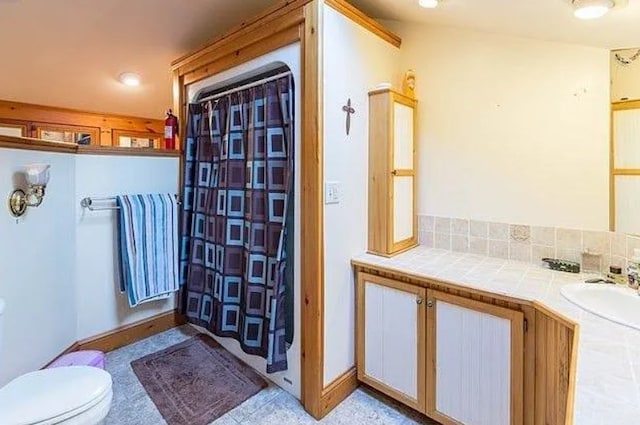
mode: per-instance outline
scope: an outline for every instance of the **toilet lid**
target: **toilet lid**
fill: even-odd
[[[72,366],[42,370],[26,374],[15,379],[0,390],[0,424],[25,425],[37,423],[63,415],[76,410],[80,413],[83,406],[92,407],[94,401],[100,399],[111,390],[112,383],[111,376],[105,371],[99,368],[84,366]]]

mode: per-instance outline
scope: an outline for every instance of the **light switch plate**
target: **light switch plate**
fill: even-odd
[[[340,182],[325,182],[325,204],[339,204],[341,199],[340,188]]]

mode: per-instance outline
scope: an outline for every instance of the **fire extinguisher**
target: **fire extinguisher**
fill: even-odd
[[[176,146],[176,139],[178,132],[178,121],[177,117],[172,114],[172,110],[169,108],[165,122],[165,137],[164,135],[165,143],[165,149],[174,150]]]

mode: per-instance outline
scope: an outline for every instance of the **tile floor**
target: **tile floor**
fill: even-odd
[[[406,409],[392,401],[367,390],[359,389],[319,423],[305,412],[297,399],[273,384],[211,424],[212,425],[291,425],[296,424],[363,425],[403,425],[418,424],[439,425],[416,413]],[[134,360],[181,342],[198,332],[188,326],[182,326],[146,339],[107,354],[107,370],[112,374],[114,383],[114,396],[112,406],[106,422],[107,425],[161,425],[166,423],[133,372],[130,363]]]

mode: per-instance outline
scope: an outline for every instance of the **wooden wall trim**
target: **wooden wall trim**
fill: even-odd
[[[402,39],[397,35],[387,29],[377,21],[373,19],[345,0],[324,0],[327,5],[330,6],[345,16],[389,43],[399,48],[402,43]]]
[[[0,100],[0,117],[16,120],[25,120],[37,122],[91,127],[102,128],[114,128],[124,130],[140,131],[163,134],[164,126],[163,120],[147,118],[143,118],[114,114],[101,113],[90,111],[84,111],[67,108],[57,107]]]
[[[335,380],[323,390],[321,403],[322,415],[323,417],[331,411],[352,393],[356,390],[359,385],[357,378],[356,368],[354,367],[339,377]]]
[[[221,46],[239,46],[238,39],[249,36],[255,31],[276,21],[276,22],[284,15],[292,11],[301,11],[304,6],[312,0],[281,0],[260,14],[248,20],[242,22],[223,34],[217,37],[203,46],[187,54],[172,62],[172,68],[174,71],[180,69],[182,75],[195,65],[207,61],[202,59],[204,56],[213,52]]]
[[[75,342],[72,344],[66,349],[53,359],[46,364],[40,370],[45,369],[61,357],[69,353],[76,351],[78,351],[78,344],[79,343]]]
[[[176,150],[159,149],[149,148],[138,148],[116,147],[104,147],[82,146],[78,146],[77,153],[83,155],[97,155],[116,156],[163,157],[167,157],[176,158],[181,157],[181,152]]]
[[[300,40],[300,34],[299,23],[296,19],[293,26],[289,26],[277,31],[269,27],[269,36],[260,40],[259,42],[249,43],[230,52],[223,56],[219,54],[225,50],[215,51],[215,58],[211,58],[211,62],[207,62],[196,68],[182,75],[185,86],[194,83],[216,74],[264,55],[264,54],[294,43]]]
[[[324,168],[322,97],[323,88],[320,72],[322,61],[320,43],[320,22],[321,0],[315,0],[304,6],[305,21],[302,46],[303,50],[303,109],[301,166],[297,168],[301,171],[301,215],[302,219],[301,228],[301,251],[302,296],[302,402],[306,410],[317,419],[321,419],[327,412],[328,405],[323,406],[324,374],[324,218],[323,192]],[[340,401],[335,395],[333,399],[337,405]]]
[[[14,149],[58,153],[93,155],[123,156],[166,157],[181,157],[181,152],[176,150],[157,149],[149,148],[133,148],[89,146],[79,145],[61,142],[55,142],[38,139],[13,137],[0,135],[0,148],[5,149]]]
[[[61,142],[52,142],[39,139],[25,138],[20,138],[0,135],[0,148],[12,149],[29,150],[75,154],[79,146]]]
[[[123,326],[108,332],[76,342],[77,350],[97,350],[105,352],[109,352],[140,340],[146,338],[173,328],[185,324],[186,320],[176,310],[172,310],[128,325]]]

